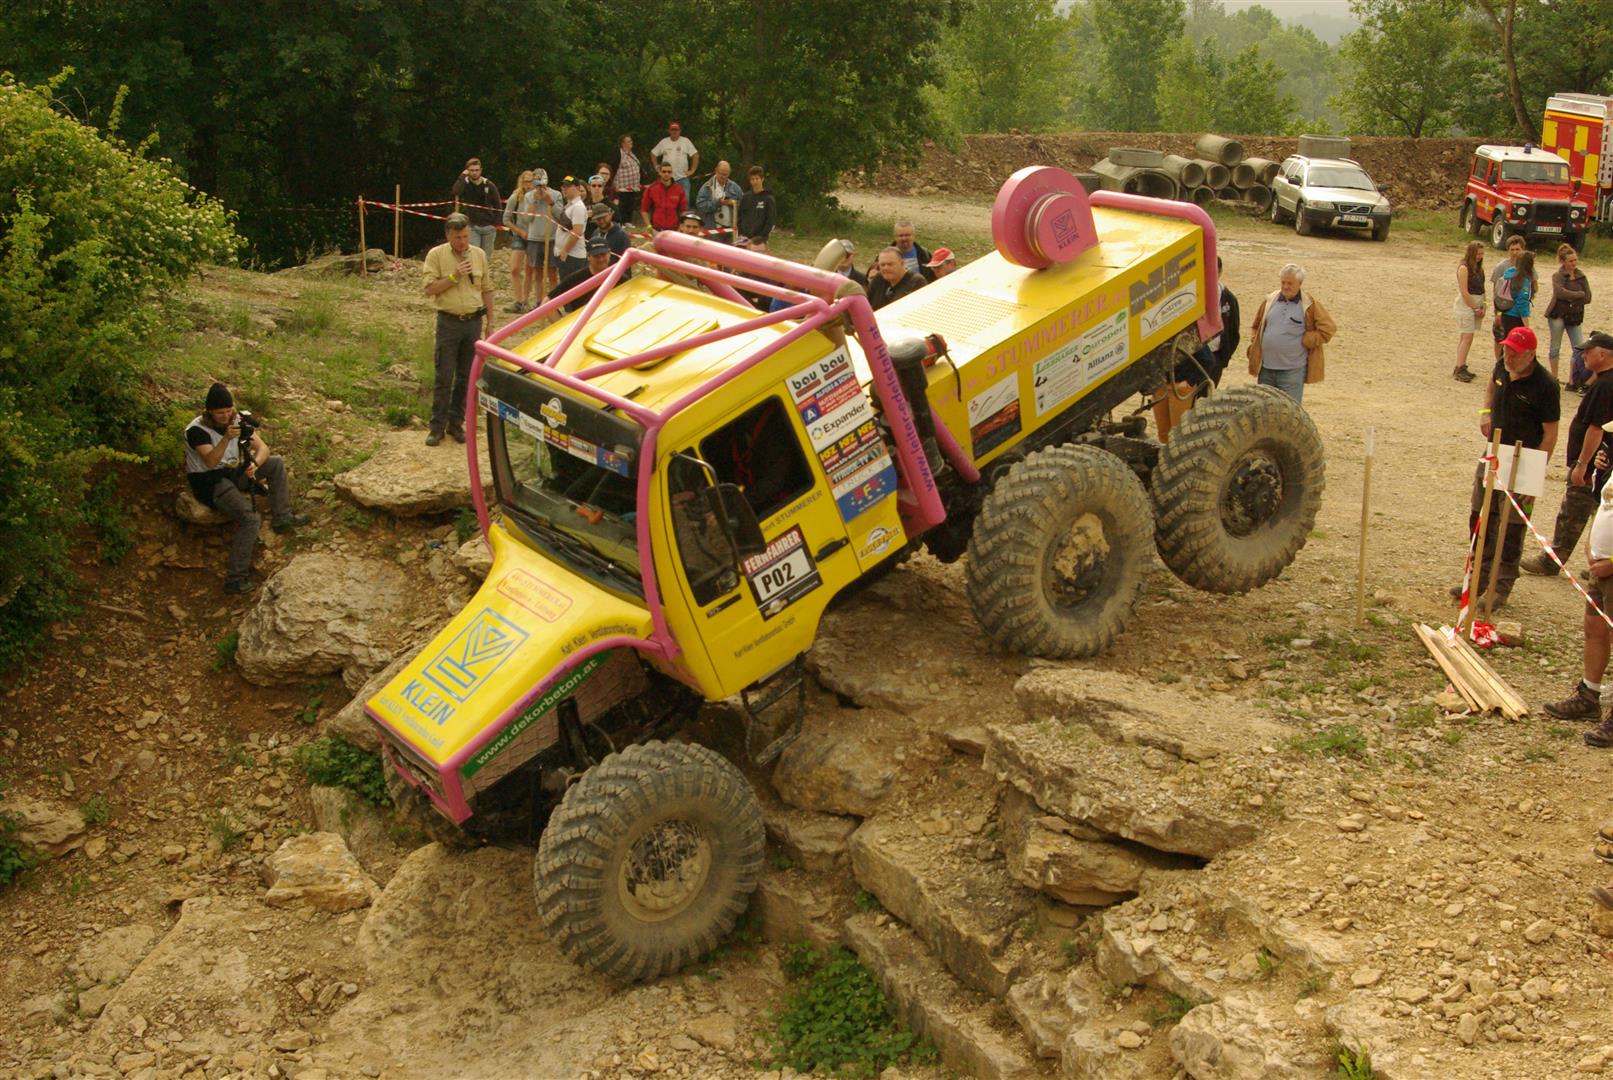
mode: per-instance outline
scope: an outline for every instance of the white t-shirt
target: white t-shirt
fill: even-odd
[[[552,250],[555,258],[580,258],[584,256],[585,245],[582,239],[587,218],[587,210],[582,199],[575,196],[564,208],[565,218],[569,225],[569,230],[560,230],[556,232]],[[572,231],[575,231],[576,239],[572,240]]]
[[[1603,488],[1602,499],[1590,529],[1589,549],[1592,559],[1601,559],[1613,557],[1613,482]],[[1565,553],[1559,553],[1560,557],[1566,558]]]
[[[675,140],[665,136],[652,148],[651,156],[658,161],[664,161],[672,166],[674,180],[686,178],[691,158],[697,154],[697,150],[693,143],[684,135]]]

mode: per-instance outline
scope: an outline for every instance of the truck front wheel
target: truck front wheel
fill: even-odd
[[[1500,250],[1505,248],[1509,235],[1506,225],[1504,208],[1498,206],[1495,210],[1495,215],[1492,220],[1491,229],[1491,238],[1493,246]]]
[[[1307,413],[1285,393],[1265,385],[1230,388],[1200,403],[1184,417],[1163,448],[1153,478],[1157,546],[1162,559],[1184,583],[1211,592],[1239,595],[1274,579],[1289,565],[1310,536],[1324,488],[1324,453],[1319,433]]]
[[[754,793],[740,771],[715,751],[702,746],[651,741],[609,755],[570,788],[540,837],[535,868],[537,904],[547,931],[565,955],[582,966],[623,981],[645,980],[672,972],[712,950],[733,927],[756,886],[764,844],[763,817]]]
[[[1093,447],[1068,445],[1048,448],[1015,465],[997,484],[981,509],[969,547],[966,581],[970,600],[980,626],[999,644],[1027,654],[1056,658],[1090,657],[1104,651],[1121,631],[1133,610],[1149,561],[1146,540],[1153,526],[1147,493],[1133,471],[1122,459]]]

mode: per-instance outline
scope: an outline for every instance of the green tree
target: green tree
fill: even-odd
[[[1214,42],[1205,39],[1196,45],[1190,37],[1184,35],[1171,45],[1163,59],[1163,65],[1156,91],[1156,106],[1162,130],[1177,132],[1205,132],[1216,128],[1222,104],[1222,84],[1227,74]]]
[[[1041,132],[1054,126],[1065,108],[1064,89],[1068,81],[1060,76],[1062,20],[1056,11],[1054,0],[974,0],[957,24],[942,35],[940,50],[946,104],[952,121],[966,132],[1006,131],[1012,128]]]
[[[1253,45],[1260,45],[1265,56],[1276,62],[1281,73],[1279,91],[1293,96],[1298,113],[1311,129],[1331,129],[1338,117],[1329,99],[1338,91],[1338,76],[1335,50],[1308,28],[1292,23],[1284,25],[1270,9],[1257,3],[1229,15],[1220,0],[1191,0],[1185,23],[1185,32],[1197,43],[1213,41],[1223,61],[1237,55]]]
[[[44,622],[62,613],[70,594],[69,546],[75,530],[87,518],[84,496],[92,468],[108,460],[128,460],[156,419],[142,397],[142,340],[157,326],[163,298],[201,264],[231,260],[237,242],[222,206],[179,182],[165,162],[151,161],[52,109],[63,80],[34,89],[0,78],[0,668],[8,667],[25,651]]]
[[[1272,133],[1288,131],[1297,106],[1294,96],[1282,88],[1282,72],[1276,62],[1266,57],[1259,44],[1251,44],[1230,61],[1220,94],[1220,104],[1216,116],[1217,127],[1222,131],[1244,134]]]
[[[1184,0],[1091,0],[1091,17],[1096,39],[1096,62],[1099,76],[1084,114],[1093,127],[1122,131],[1149,131],[1158,129],[1156,93],[1167,51],[1183,32]]]
[[[1459,58],[1452,44],[1461,38],[1463,17],[1462,0],[1354,0],[1351,7],[1363,25],[1342,40],[1339,53],[1346,73],[1338,101],[1353,130],[1367,134],[1391,134],[1418,137],[1443,134],[1450,123],[1455,102],[1468,89],[1458,80]]]

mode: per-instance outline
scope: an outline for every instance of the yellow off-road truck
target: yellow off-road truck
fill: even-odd
[[[803,662],[826,608],[922,546],[946,562],[967,556],[967,592],[982,631],[1005,648],[1051,657],[1087,657],[1105,649],[1126,624],[1154,550],[1182,581],[1214,592],[1241,593],[1279,575],[1309,536],[1323,487],[1322,443],[1306,414],[1281,393],[1252,385],[1213,394],[1188,413],[1163,447],[1145,435],[1146,398],[1220,326],[1213,225],[1195,206],[1085,189],[1062,170],[1037,167],[1014,174],[992,209],[996,251],[875,313],[847,277],[671,232],[478,343],[467,425],[473,497],[493,565],[475,599],[366,706],[379,729],[396,797],[465,837],[502,830],[537,838],[536,905],[555,942],[578,963],[625,980],[670,972],[714,947],[733,926],[755,885],[765,838],[758,803],[741,771],[709,747],[670,740],[705,701],[737,700],[749,758],[766,764],[799,732],[805,691]],[[476,445],[485,436],[494,502],[485,504]]]

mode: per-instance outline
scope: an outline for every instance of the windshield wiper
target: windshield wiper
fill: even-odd
[[[548,544],[580,563],[597,571],[613,577],[631,587],[634,592],[641,591],[642,583],[637,572],[623,566],[598,552],[585,542],[564,531],[551,522],[540,518],[523,509],[507,508],[514,510],[517,520],[540,533],[540,541]]]

